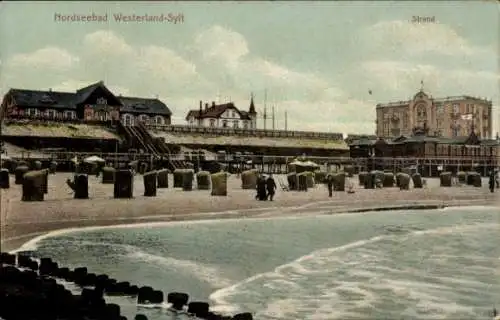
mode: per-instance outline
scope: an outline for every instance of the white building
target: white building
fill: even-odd
[[[253,98],[252,96],[250,103],[249,110],[247,111],[239,110],[232,102],[221,104],[216,104],[213,101],[210,106],[207,102],[203,107],[203,103],[201,100],[200,103],[199,110],[190,110],[185,118],[188,124],[193,126],[214,127],[224,128],[247,129],[256,129],[256,125],[257,115],[254,104]]]

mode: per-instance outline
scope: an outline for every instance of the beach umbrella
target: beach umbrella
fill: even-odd
[[[86,158],[85,157],[84,162],[90,163],[94,163],[98,162],[105,163],[105,160],[97,156],[91,156]]]
[[[303,162],[298,160],[294,160],[293,162],[289,163],[289,165],[295,165],[304,166],[304,163]]]
[[[303,163],[305,164],[303,165],[310,167],[319,167],[319,165],[311,161],[307,161]]]

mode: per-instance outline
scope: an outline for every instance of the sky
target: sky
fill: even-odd
[[[276,129],[284,129],[286,110],[288,129],[313,131],[374,134],[375,128],[375,104],[390,101],[407,100],[419,90],[423,80],[425,91],[434,97],[469,95],[492,99],[495,108],[494,132],[499,131],[500,80],[499,71],[500,29],[498,4],[483,1],[431,2],[244,2],[60,2],[0,2],[0,95],[12,88],[71,91],[101,80],[116,94],[153,98],[157,96],[173,111],[172,123],[185,124],[186,111],[199,108],[199,101],[235,102],[237,107],[247,111],[252,91],[260,117],[266,104],[269,118],[274,105]],[[115,17],[119,14],[182,17],[168,22],[118,22]],[[68,22],[55,20],[57,15],[107,15],[107,21]],[[412,23],[413,16],[434,17],[435,23]],[[264,127],[261,117],[257,127]],[[268,119],[267,129],[273,125]]]

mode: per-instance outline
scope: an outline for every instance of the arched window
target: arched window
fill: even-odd
[[[164,121],[162,116],[157,116],[159,115],[155,116],[154,120],[155,124],[161,125],[164,124]]]

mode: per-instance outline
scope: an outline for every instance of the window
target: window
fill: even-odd
[[[149,117],[146,115],[140,115],[140,121],[145,122],[143,123],[148,124],[149,122]]]
[[[125,114],[123,117],[125,125],[125,126],[129,126],[133,125],[133,116],[129,114]]]
[[[35,117],[39,115],[39,110],[35,108],[31,108],[27,109],[27,115],[31,117]]]
[[[248,129],[248,121],[244,120],[246,121],[243,121],[243,127],[244,129]]]
[[[458,114],[459,112],[459,104],[453,104],[453,112],[454,114]]]
[[[154,120],[155,124],[160,125],[164,124],[163,123],[163,117],[161,116],[155,116]]]
[[[436,106],[436,110],[438,114],[443,114],[444,112],[444,106],[440,104],[441,105],[438,105]]]
[[[408,127],[409,120],[409,116],[407,112],[405,112],[403,116],[403,127],[406,128]]]
[[[426,109],[424,105],[419,105],[417,108],[417,116],[420,118],[426,117]]]
[[[210,119],[210,127],[215,127],[215,119]]]
[[[228,127],[228,121],[227,120],[223,120],[223,126],[221,127],[226,128]]]
[[[232,117],[235,118],[236,116],[236,112],[234,111],[232,111]]]
[[[46,111],[46,115],[49,119],[53,119],[56,118],[56,111],[52,109],[50,109]]]
[[[107,105],[107,100],[104,98],[98,98],[96,102],[97,105]]]
[[[234,120],[233,123],[233,128],[235,128],[235,129],[239,128],[239,121],[238,120]]]
[[[74,119],[74,112],[72,111],[64,111],[64,118],[69,119]]]
[[[436,122],[436,126],[437,128],[441,128],[442,124],[442,120],[437,119]]]
[[[102,121],[107,121],[108,119],[108,113],[104,111],[100,111],[102,112],[99,112],[99,120]]]
[[[392,137],[393,136],[400,136],[400,130],[399,128],[395,128],[391,130]]]

